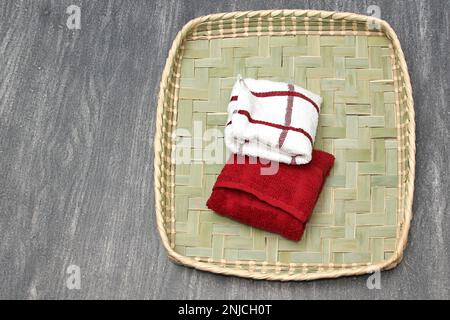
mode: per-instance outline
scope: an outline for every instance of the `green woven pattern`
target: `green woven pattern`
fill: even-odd
[[[206,129],[217,129],[222,137],[206,141],[190,138],[188,133],[179,132],[178,142],[192,144],[190,164],[177,164],[175,169],[174,230],[173,244],[176,252],[200,260],[232,265],[237,261],[242,262],[241,269],[262,265],[267,266],[293,263],[308,268],[307,272],[314,272],[315,265],[368,264],[387,260],[396,249],[398,226],[398,140],[396,98],[393,76],[393,55],[389,40],[385,36],[349,35],[323,35],[250,36],[246,37],[202,39],[186,41],[181,62],[177,118],[177,128],[184,128],[194,135],[197,131],[202,135]],[[315,147],[331,153],[337,158],[303,238],[300,242],[288,241],[276,235],[249,227],[217,215],[207,209],[205,204],[223,164],[209,164],[214,160],[209,149],[214,144],[225,151],[223,135],[230,92],[237,74],[247,77],[296,83],[324,97]]]

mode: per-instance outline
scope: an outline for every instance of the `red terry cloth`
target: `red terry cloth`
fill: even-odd
[[[220,174],[213,188],[213,192],[207,202],[207,207],[215,212],[251,226],[279,234],[288,239],[297,241],[301,239],[307,222],[314,208],[326,178],[334,163],[334,156],[323,151],[313,150],[312,159],[308,164],[300,165],[291,165],[280,163],[276,174],[270,175],[261,175],[261,169],[271,166],[265,161],[261,162],[258,158],[254,158],[232,155]]]

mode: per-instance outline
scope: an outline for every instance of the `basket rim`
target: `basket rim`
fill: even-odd
[[[154,184],[156,221],[163,245],[170,259],[179,264],[214,273],[257,279],[288,281],[311,280],[323,278],[334,278],[342,276],[360,275],[393,268],[401,262],[407,242],[412,216],[412,205],[414,189],[415,167],[415,119],[411,84],[407,66],[402,48],[395,32],[387,22],[381,19],[356,13],[316,10],[275,10],[237,11],[225,13],[219,13],[202,16],[193,19],[186,23],[178,33],[169,52],[161,78],[156,115],[156,125],[154,141]],[[164,103],[166,96],[165,90],[169,82],[169,75],[177,57],[177,53],[183,41],[189,32],[193,30],[196,26],[204,22],[244,17],[266,17],[293,16],[300,17],[313,17],[362,22],[375,21],[381,26],[381,30],[387,38],[391,40],[395,55],[398,61],[400,72],[402,73],[406,99],[400,107],[406,105],[406,112],[409,118],[407,124],[408,132],[407,141],[403,142],[407,144],[408,156],[407,182],[405,188],[404,223],[397,239],[398,244],[394,253],[390,258],[374,264],[370,263],[364,265],[348,264],[344,267],[333,268],[311,273],[282,274],[271,272],[254,271],[226,268],[224,263],[202,262],[195,258],[185,256],[175,251],[171,246],[164,224],[164,218],[161,203],[163,188],[161,184],[161,156],[162,142],[161,138],[162,130],[162,121],[164,110]]]

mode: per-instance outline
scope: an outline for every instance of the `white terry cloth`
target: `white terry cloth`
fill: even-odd
[[[225,143],[231,152],[291,164],[307,164],[311,159],[313,145],[317,128],[321,102],[321,97],[301,87],[291,84],[266,80],[243,79],[239,76],[232,90],[230,102],[228,106],[228,118],[225,130]]]

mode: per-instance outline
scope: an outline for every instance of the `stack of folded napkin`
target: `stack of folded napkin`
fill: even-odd
[[[307,222],[312,213],[326,178],[334,162],[334,156],[323,151],[313,150],[313,146],[318,123],[321,101],[321,97],[296,85],[266,80],[243,79],[239,76],[233,88],[228,109],[228,118],[225,130],[225,143],[233,154],[218,177],[207,203],[208,208],[220,214],[255,227],[280,234],[288,239],[297,241],[301,239]]]

